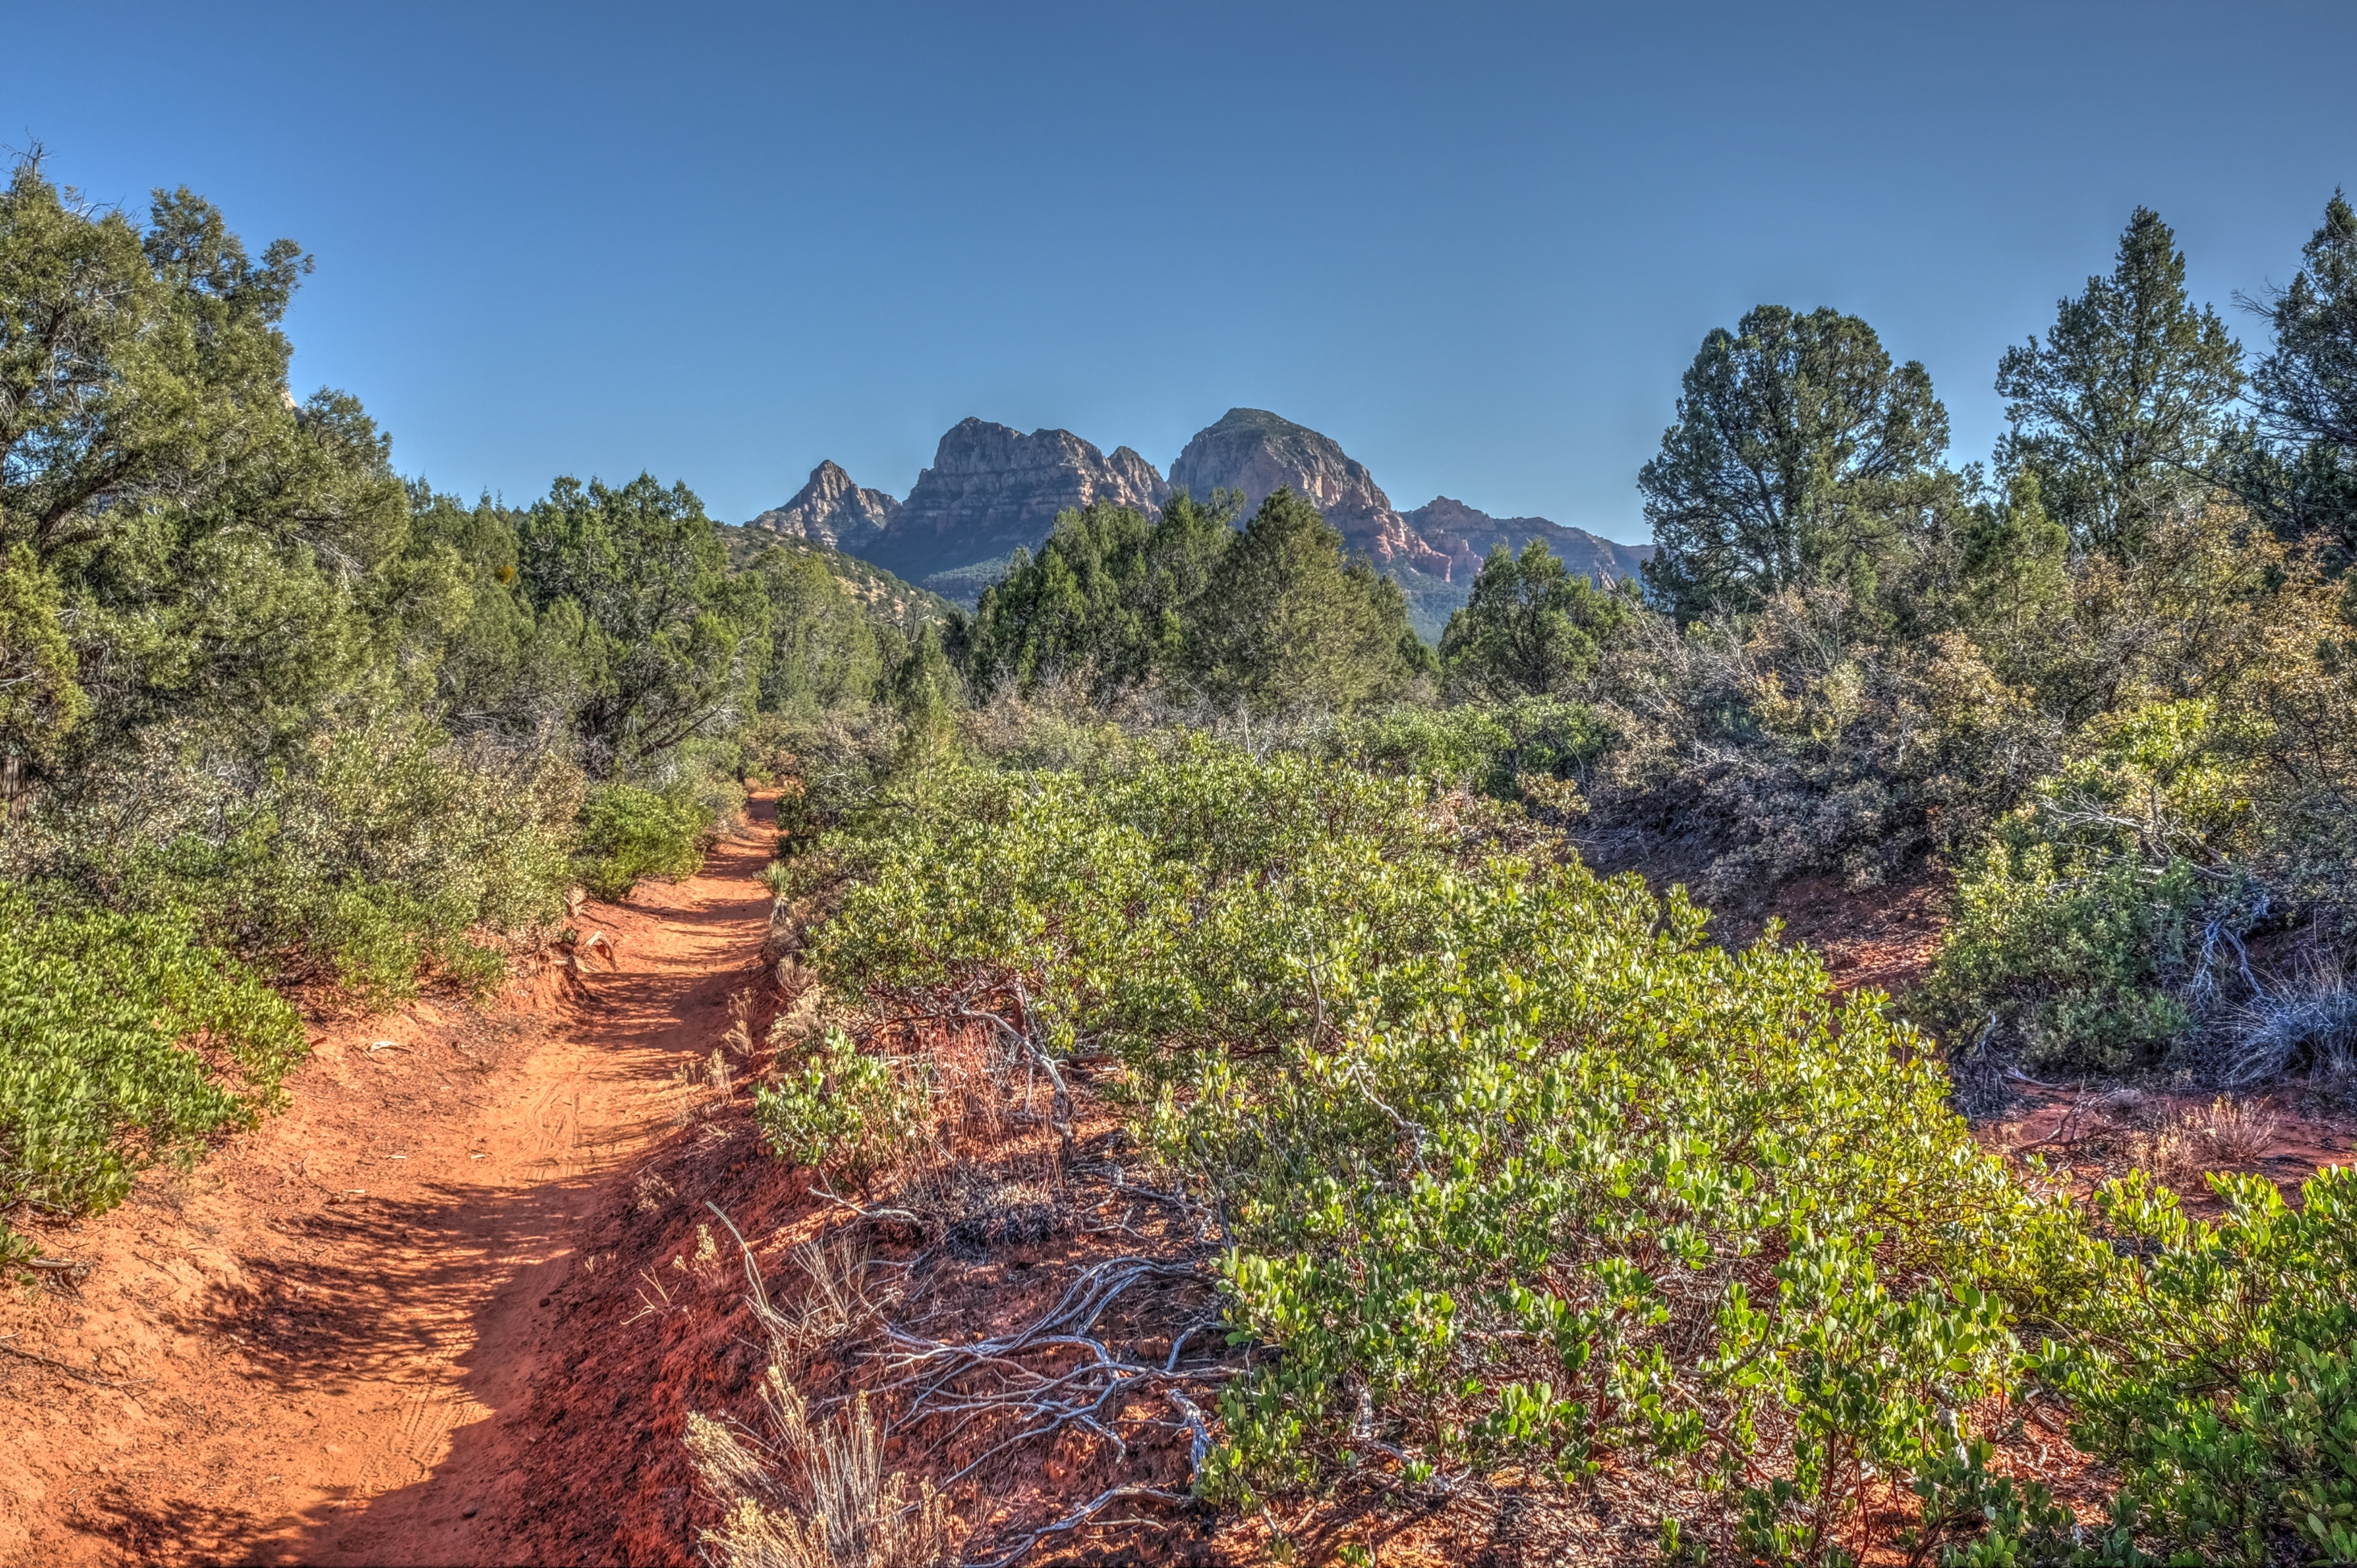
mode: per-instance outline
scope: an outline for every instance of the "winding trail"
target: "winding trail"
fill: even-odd
[[[95,1261],[79,1293],[12,1291],[1,1304],[0,1563],[216,1562],[418,1564],[503,1562],[520,1446],[536,1440],[511,1420],[554,1344],[546,1297],[557,1283],[601,1261],[575,1245],[636,1156],[673,1130],[686,1071],[707,1058],[729,1024],[728,998],[756,980],[770,898],[756,876],[769,858],[770,805],[757,801],[751,829],[717,845],[703,873],[674,886],[644,886],[625,907],[588,906],[577,924],[609,935],[580,977],[559,972],[488,1012],[416,1004],[397,1014],[314,1026],[314,1055],[289,1080],[290,1108],[188,1173],[150,1172],[116,1212],[40,1235],[46,1251]]]

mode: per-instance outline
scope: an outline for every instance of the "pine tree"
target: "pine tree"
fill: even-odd
[[[2289,537],[2318,540],[2344,564],[2357,558],[2357,215],[2342,192],[2335,191],[2320,226],[2304,249],[2304,265],[2290,285],[2262,306],[2274,329],[2274,347],[2254,371],[2251,390],[2266,445],[2245,472],[2258,482],[2240,487]]]
[[[1431,658],[1407,624],[1405,598],[1395,584],[1344,553],[1343,540],[1309,501],[1283,487],[1267,497],[1222,558],[1201,598],[1201,610],[1189,630],[1190,660],[1200,690],[1222,707],[1241,703],[1260,714],[1303,705],[1343,711],[1399,691]]]
[[[2081,549],[2132,558],[2156,516],[2208,479],[2243,384],[2239,349],[2212,308],[2193,306],[2185,289],[2185,261],[2168,225],[2151,209],[2137,208],[2120,241],[2115,268],[2108,277],[2089,277],[2083,295],[2061,301],[2050,335],[2005,351],[1995,386],[2008,401],[2009,432],[1999,444],[2000,468],[2027,467],[2037,475],[2045,505]]]
[[[1568,568],[1541,540],[1532,539],[1518,558],[1501,545],[1493,550],[1475,580],[1468,604],[1452,615],[1440,642],[1440,657],[1453,687],[1496,701],[1563,693],[1591,671],[1601,644],[1640,613],[1632,594],[1600,587]]]

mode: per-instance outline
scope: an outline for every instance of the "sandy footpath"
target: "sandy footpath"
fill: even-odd
[[[717,846],[703,874],[674,886],[644,886],[626,907],[588,906],[577,925],[608,933],[582,976],[554,969],[484,1010],[420,1002],[394,1014],[315,1023],[313,1057],[288,1079],[290,1108],[187,1173],[151,1171],[117,1211],[37,1232],[47,1251],[92,1262],[79,1289],[6,1290],[1,1300],[0,1563],[257,1562],[473,1564],[504,1556],[500,1482],[530,1436],[515,1423],[548,1343],[552,1282],[597,1261],[576,1252],[616,1168],[673,1129],[682,1069],[708,1056],[726,1027],[728,996],[753,981],[770,900],[755,876],[769,858],[768,806],[752,830]]]

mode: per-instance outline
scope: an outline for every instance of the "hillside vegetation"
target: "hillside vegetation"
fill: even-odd
[[[2041,1163],[1988,1153],[1967,1124],[2029,1073],[2238,1090],[2298,1075],[2344,1093],[2357,1026],[2357,218],[2337,195],[2251,353],[2190,297],[2170,231],[2139,209],[2112,262],[1996,369],[2011,428],[1987,463],[1953,468],[1932,379],[1854,317],[1764,305],[1703,342],[1640,488],[1660,547],[1641,583],[1598,587],[1539,547],[1491,555],[1436,648],[1413,632],[1404,595],[1293,491],[1074,510],[963,613],[823,550],[751,546],[679,483],[559,477],[529,506],[464,500],[396,474],[389,440],[348,394],[293,394],[284,317],[310,259],[283,240],[253,255],[201,198],[159,192],[145,220],[91,206],[24,159],[0,201],[0,1197],[49,1216],[91,1211],[273,1109],[305,1047],[299,1009],[381,1008],[428,988],[479,1000],[567,937],[568,898],[691,873],[754,781],[780,785],[780,905],[797,997],[752,1096],[771,1154],[884,1193],[950,1111],[927,1052],[979,1030],[1019,1112],[1070,1144],[1076,1089],[1110,1105],[1141,1191],[1208,1239],[1228,1359],[1162,1370],[1193,1444],[1185,1501],[1232,1520],[1344,1490],[1403,1511],[1510,1475],[1556,1490],[1634,1485],[1664,1562],[2062,1563],[2357,1561],[2357,1190],[2334,1165],[2294,1195],[2191,1156],[2082,1192]],[[883,1471],[884,1439],[865,1402],[818,1422],[777,1368],[764,1383],[791,1475],[704,1433],[697,1456],[726,1523],[705,1544],[728,1563],[944,1562],[959,1530],[929,1486]],[[1928,977],[1901,996],[1842,992],[1805,946],[1715,943],[1706,908],[1827,875],[1859,891],[1932,878],[1953,906]],[[2005,1459],[2034,1420],[2106,1466],[2109,1514],[2072,1513]]]

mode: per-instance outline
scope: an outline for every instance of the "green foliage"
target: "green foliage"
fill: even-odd
[[[682,485],[665,489],[644,474],[619,489],[562,478],[523,520],[518,534],[521,581],[539,615],[563,628],[558,636],[580,672],[583,697],[573,721],[586,760],[600,774],[651,767],[685,742],[720,727],[750,704],[749,631],[757,647],[763,599],[754,581],[728,575],[725,549],[696,498]]]
[[[2157,1058],[2188,1029],[2191,1016],[2169,983],[2181,977],[2199,888],[2190,865],[2172,861],[2152,877],[2139,865],[2078,854],[2058,863],[2056,844],[1994,843],[1959,875],[1953,926],[1944,938],[1920,1005],[1954,1042],[2019,1044],[2031,1066],[2072,1072],[2115,1073]]]
[[[1343,720],[1319,736],[1318,752],[1383,774],[1414,777],[1476,789],[1502,800],[1516,800],[1527,792],[1552,797],[1538,781],[1570,781],[1594,760],[1609,741],[1609,732],[1591,706],[1554,697],[1524,696],[1496,703],[1469,703],[1437,709],[1403,705]]]
[[[1218,562],[1189,639],[1190,675],[1197,687],[1221,708],[1243,707],[1261,716],[1289,707],[1315,706],[1342,712],[1398,693],[1416,675],[1432,671],[1432,652],[1409,628],[1398,585],[1344,553],[1342,540],[1308,501],[1282,487],[1267,497]]]
[[[592,895],[609,901],[623,898],[640,879],[650,876],[675,878],[694,875],[705,860],[705,837],[711,819],[694,797],[678,789],[661,793],[623,782],[593,787],[584,800],[580,816],[578,875]]]
[[[799,1063],[782,1063],[775,1079],[755,1088],[754,1119],[777,1156],[810,1167],[845,1162],[862,1170],[916,1135],[921,1130],[925,1094],[921,1081],[904,1083],[892,1062],[860,1050],[840,1027],[829,1026]]]
[[[1824,308],[1805,315],[1763,305],[1746,314],[1733,332],[1714,328],[1684,377],[1676,420],[1638,479],[1658,550],[1644,568],[1648,585],[1682,618],[1745,609],[1789,587],[1870,580],[1898,536],[1920,526],[1921,512],[1946,505],[1948,482],[1936,470],[1947,441],[1948,417],[1920,362],[1896,367],[1867,322]]]
[[[51,887],[34,891],[0,884],[0,1208],[22,1202],[52,1211],[104,1208],[121,1201],[138,1170],[157,1161],[188,1157],[216,1134],[249,1124],[274,1101],[281,1076],[305,1053],[305,1036],[298,1017],[249,971],[200,941],[186,922],[161,916],[124,917],[76,907]]]
[[[486,937],[527,931],[555,919],[565,871],[559,834],[577,796],[573,770],[546,753],[512,754],[485,743],[456,745],[418,722],[393,720],[321,735],[296,755],[223,796],[200,756],[174,758],[171,810],[124,860],[119,883],[85,863],[81,879],[130,908],[170,908],[265,967],[293,978],[330,978],[376,1008],[414,993],[421,976],[437,974],[472,993],[489,991],[504,973],[504,957]],[[89,801],[87,814],[54,823],[82,857],[128,847],[91,841],[125,801]]]
[[[1002,581],[985,591],[968,633],[967,675],[981,692],[1010,680],[1028,695],[1048,676],[1075,677],[1100,701],[1187,668],[1188,629],[1198,616],[1214,569],[1232,539],[1236,497],[1223,495],[1202,506],[1182,492],[1151,523],[1130,509],[1102,501],[1060,514],[1038,556],[1018,561]]]
[[[2115,1072],[2158,1060],[2189,1036],[2200,1004],[2247,968],[2243,940],[2287,889],[2276,836],[2297,821],[2282,805],[2267,810],[2275,734],[2265,714],[2205,698],[2155,703],[2096,721],[2081,739],[2083,753],[2034,788],[2035,803],[2016,811],[1958,881],[1954,918],[1921,999],[1924,1015],[1943,1025],[1952,1037],[2019,1044],[2038,1065],[2074,1071]]]
[[[1468,605],[1453,614],[1440,641],[1439,656],[1452,687],[1494,700],[1566,694],[1592,671],[1601,645],[1612,639],[1641,612],[1631,584],[1607,590],[1575,574],[1538,539],[1533,539],[1517,558],[1501,545],[1488,557],[1474,583]]]
[[[943,757],[956,746],[956,713],[963,705],[964,689],[946,655],[938,630],[929,624],[920,631],[890,678],[887,697],[890,709],[900,718],[901,733],[895,753],[896,766],[904,768],[920,768]]]
[[[2169,227],[2152,210],[2138,207],[2122,236],[2113,274],[2089,278],[2083,295],[2062,300],[2048,338],[2007,349],[1999,364],[1996,390],[2007,399],[2008,431],[1996,454],[2001,469],[2026,467],[2037,475],[2046,504],[2081,548],[2132,558],[2154,521],[2201,481],[2227,429],[2229,411],[2243,388],[2240,349],[2212,308],[2194,308],[2185,291],[2185,261]]]
[[[2313,539],[2331,553],[2340,567],[2357,561],[2357,211],[2337,189],[2303,253],[2304,264],[2290,285],[2265,303],[2276,340],[2252,374],[2251,390],[2266,444],[2237,477],[2236,488],[2255,501],[2289,537]]]
[[[228,723],[267,740],[304,727],[315,704],[348,684],[379,642],[367,589],[352,570],[377,565],[398,542],[404,511],[382,440],[351,398],[325,391],[298,403],[285,382],[291,347],[278,326],[308,261],[290,241],[274,242],[254,261],[212,207],[185,190],[157,194],[144,229],[120,211],[88,209],[51,184],[33,159],[20,160],[0,201],[0,553],[13,577],[29,549],[43,585],[33,597],[56,596],[88,712],[61,744],[29,758],[46,778],[121,747],[140,728],[161,718]]]
[[[759,682],[760,709],[802,715],[876,700],[882,689],[900,641],[897,633],[877,625],[841,585],[819,557],[772,549],[757,557],[749,569],[766,599],[768,647]]]
[[[1201,743],[1091,785],[1061,775],[978,776],[840,847],[861,872],[810,955],[838,993],[933,1015],[948,1004],[987,1011],[1019,981],[1026,1023],[1050,1049],[1118,1057],[1162,1156],[1220,1206],[1234,1247],[1224,1266],[1234,1331],[1284,1350],[1222,1392],[1223,1436],[1199,1484],[1224,1500],[1309,1483],[1382,1441],[1420,1466],[1524,1462],[1573,1477],[1609,1455],[1672,1467],[1727,1499],[1706,1530],[1723,1546],[1822,1561],[1856,1534],[1866,1475],[1915,1474],[1955,1445],[1954,1421],[2007,1383],[2016,1352],[1997,1293],[2046,1300],[2115,1266],[2061,1207],[2025,1191],[1973,1144],[1921,1042],[1869,998],[1834,1003],[1813,958],[1770,943],[1737,955],[1704,944],[1698,911],[1558,859],[1509,854],[1437,811],[1423,786],[1288,756],[1260,762]]]
[[[2041,1374],[2074,1406],[2073,1438],[2116,1467],[2144,1529],[2182,1553],[2171,1561],[2257,1564],[2280,1561],[2284,1544],[2309,1562],[2357,1562],[2357,1168],[2340,1165],[2307,1180],[2297,1210],[2264,1177],[2212,1176],[2209,1180],[2228,1210],[2220,1223],[2190,1220],[2172,1194],[2136,1172],[2103,1189],[2101,1208],[2122,1236],[2153,1252],[2130,1289],[2104,1298],[2088,1332],[2069,1348],[2050,1348]]]
[[[0,794],[13,800],[24,758],[48,759],[87,711],[88,700],[76,680],[75,660],[59,618],[60,594],[40,568],[29,545],[20,542],[11,547],[0,570],[0,765],[7,768],[8,788]]]

